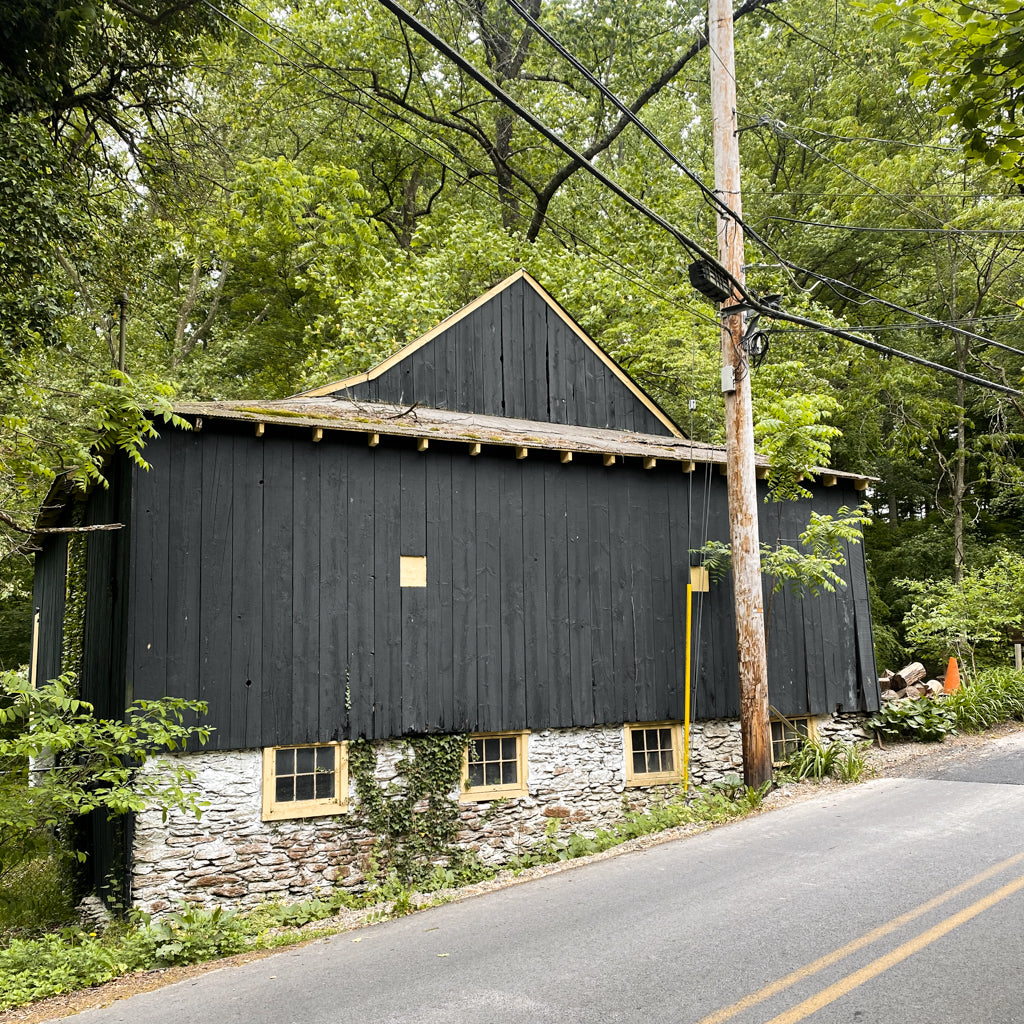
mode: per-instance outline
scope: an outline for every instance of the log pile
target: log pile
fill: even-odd
[[[896,672],[887,669],[878,679],[882,702],[917,698],[927,695],[936,695],[943,692],[944,683],[936,679],[925,679],[927,673],[923,664],[919,662],[912,662]]]

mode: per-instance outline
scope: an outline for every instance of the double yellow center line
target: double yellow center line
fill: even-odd
[[[700,1020],[697,1024],[720,1024],[780,993],[895,931],[1024,860],[1024,851],[993,866],[911,910],[870,931],[839,948]],[[976,902],[952,915],[887,953],[770,1020],[767,1024],[795,1024],[920,950],[999,902],[1024,888],[1024,874]]]

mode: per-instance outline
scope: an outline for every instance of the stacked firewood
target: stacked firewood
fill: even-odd
[[[943,682],[936,679],[925,679],[927,673],[923,663],[913,662],[898,671],[886,670],[878,679],[882,701],[889,701],[941,694],[945,688]]]

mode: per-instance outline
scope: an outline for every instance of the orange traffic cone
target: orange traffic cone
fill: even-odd
[[[961,686],[960,674],[956,657],[951,657],[949,661],[945,677],[943,689],[943,693],[951,693],[957,690]]]

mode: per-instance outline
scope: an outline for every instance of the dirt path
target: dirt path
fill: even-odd
[[[0,1024],[41,1024],[216,970],[264,958],[277,953],[278,949],[251,951],[231,957],[195,965],[139,972],[97,987],[54,997],[33,1005],[0,1013]],[[1023,723],[1008,723],[980,735],[958,735],[949,737],[941,744],[887,743],[884,748],[873,747],[868,754],[868,762],[875,777],[915,776],[946,767],[972,751],[998,739],[1024,730]],[[579,859],[534,867],[515,875],[505,871],[492,880],[420,898],[424,903],[464,899],[566,870],[572,870],[595,860],[618,856],[708,830],[708,825],[688,825],[632,840],[603,853]],[[337,917],[306,926],[311,936],[300,944],[323,941],[325,935],[356,929],[380,919],[382,910],[389,909],[387,904],[357,911],[346,911]],[[767,797],[762,808],[765,812],[839,788],[842,784],[826,780],[819,783],[786,784]]]

